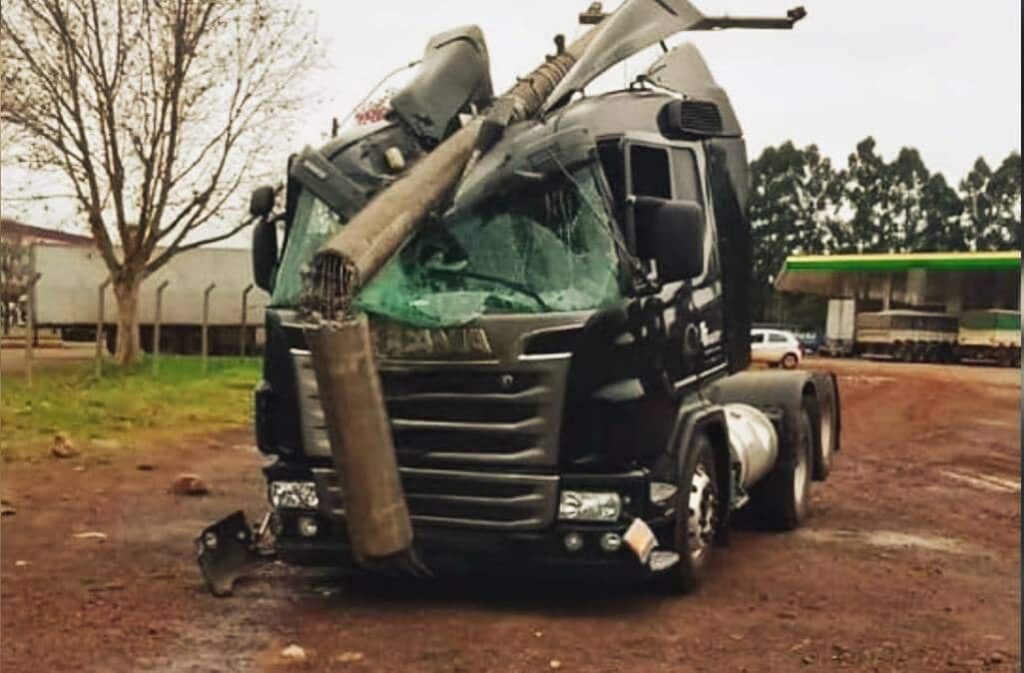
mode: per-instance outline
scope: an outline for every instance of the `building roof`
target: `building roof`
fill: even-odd
[[[0,218],[0,234],[5,238],[29,238],[37,241],[42,240],[71,245],[93,245],[93,237],[69,233],[52,229],[28,225],[9,218]]]

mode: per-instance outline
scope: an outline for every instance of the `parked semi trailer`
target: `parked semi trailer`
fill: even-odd
[[[887,311],[858,313],[856,317],[855,350],[858,354],[868,356],[881,355],[909,362],[951,362],[955,359],[958,330],[957,316],[941,313],[906,310],[891,310]]]
[[[750,363],[751,232],[746,213],[750,176],[742,133],[731,103],[692,44],[669,49],[629,90],[554,100],[546,115],[512,123],[466,174],[448,200],[355,299],[369,317],[379,376],[401,484],[396,507],[408,508],[417,556],[431,572],[471,569],[653,578],[678,591],[698,586],[738,509],[771,529],[794,530],[809,516],[811,481],[826,479],[839,444],[840,400],[834,375],[807,371],[745,371]],[[436,142],[433,131],[456,128],[458,115],[488,104],[487,51],[478,28],[465,28],[432,40],[417,78],[393,98],[393,109],[383,121],[345,133],[318,150],[308,148],[290,162],[284,211],[274,214],[265,189],[254,196],[253,211],[266,217],[253,234],[256,281],[271,292],[263,377],[256,391],[256,437],[259,450],[273,458],[264,468],[271,511],[255,528],[239,512],[201,531],[199,562],[214,593],[224,593],[266,539],[277,557],[291,564],[372,568],[353,546],[344,450],[384,450],[338,445],[343,425],[364,420],[344,417],[334,426],[307,336],[311,319],[303,307],[304,279],[321,241],[344,229],[348,217],[422,158]],[[657,38],[659,27],[693,15],[715,25],[685,1],[628,2],[603,22],[593,45]],[[272,230],[279,219],[288,233],[279,255]],[[572,71],[596,75],[585,51]]]
[[[834,299],[829,302],[826,346],[822,352],[835,356],[858,355],[868,357],[884,357],[906,362],[939,362],[982,361],[1020,367],[1020,311],[997,309],[968,310],[958,314],[905,309],[856,313],[857,302],[852,299]]]
[[[238,354],[244,341],[247,352],[251,352],[262,343],[262,316],[268,300],[267,292],[252,286],[251,254],[247,249],[201,248],[179,254],[143,282],[140,292],[139,315],[142,347],[149,352],[153,343],[157,288],[166,281],[161,300],[160,352],[200,353],[205,289],[211,285],[208,316],[210,352],[214,354]],[[31,251],[34,267],[41,276],[35,288],[36,326],[59,329],[65,340],[95,340],[99,314],[100,286],[108,277],[108,271],[98,252],[91,247],[35,244]],[[109,285],[104,293],[103,310],[104,335],[109,349],[113,350],[116,337],[116,301]],[[243,293],[245,297],[245,326],[243,331]]]
[[[989,309],[962,312],[959,317],[959,326],[956,349],[958,358],[962,359],[994,361],[1004,366],[1021,367],[1021,334],[1020,311]]]

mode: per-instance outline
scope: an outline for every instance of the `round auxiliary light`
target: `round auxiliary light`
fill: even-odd
[[[579,532],[573,531],[566,534],[563,541],[566,550],[573,553],[577,552],[582,549],[584,542],[583,537]]]
[[[608,553],[612,553],[618,551],[622,545],[622,536],[616,533],[606,533],[600,537],[600,545],[602,550]]]
[[[204,534],[202,541],[204,546],[208,549],[212,550],[217,548],[219,541],[215,532],[209,531]]]
[[[311,538],[316,536],[318,532],[318,524],[314,518],[304,516],[298,518],[297,523],[298,531],[301,537]]]

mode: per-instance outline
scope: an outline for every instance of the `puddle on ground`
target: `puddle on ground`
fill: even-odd
[[[996,427],[1019,427],[1020,423],[1018,419],[1011,420],[982,418],[983,419],[976,419],[975,422],[981,425]]]
[[[877,385],[894,381],[893,377],[884,376],[864,375],[854,374],[852,375],[841,375],[840,378],[843,383],[861,384],[868,385]]]
[[[981,551],[967,543],[952,538],[890,531],[860,531],[844,529],[806,529],[796,532],[800,537],[820,542],[864,544],[862,545],[891,549],[923,549],[929,551],[961,555],[981,555]]]
[[[941,474],[946,477],[971,486],[984,490],[1003,493],[1021,493],[1021,488],[1020,481],[1001,477],[994,475],[979,473],[969,473],[950,470],[942,470]]]

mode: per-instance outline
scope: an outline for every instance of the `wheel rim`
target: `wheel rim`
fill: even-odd
[[[703,464],[698,464],[695,470],[691,484],[688,505],[688,518],[687,531],[690,555],[691,560],[695,563],[701,562],[706,555],[713,541],[715,531],[717,500],[714,483]]]
[[[796,458],[797,460],[794,470],[793,480],[794,494],[794,501],[798,507],[802,507],[804,501],[808,475],[807,453],[804,446],[801,446]]]

